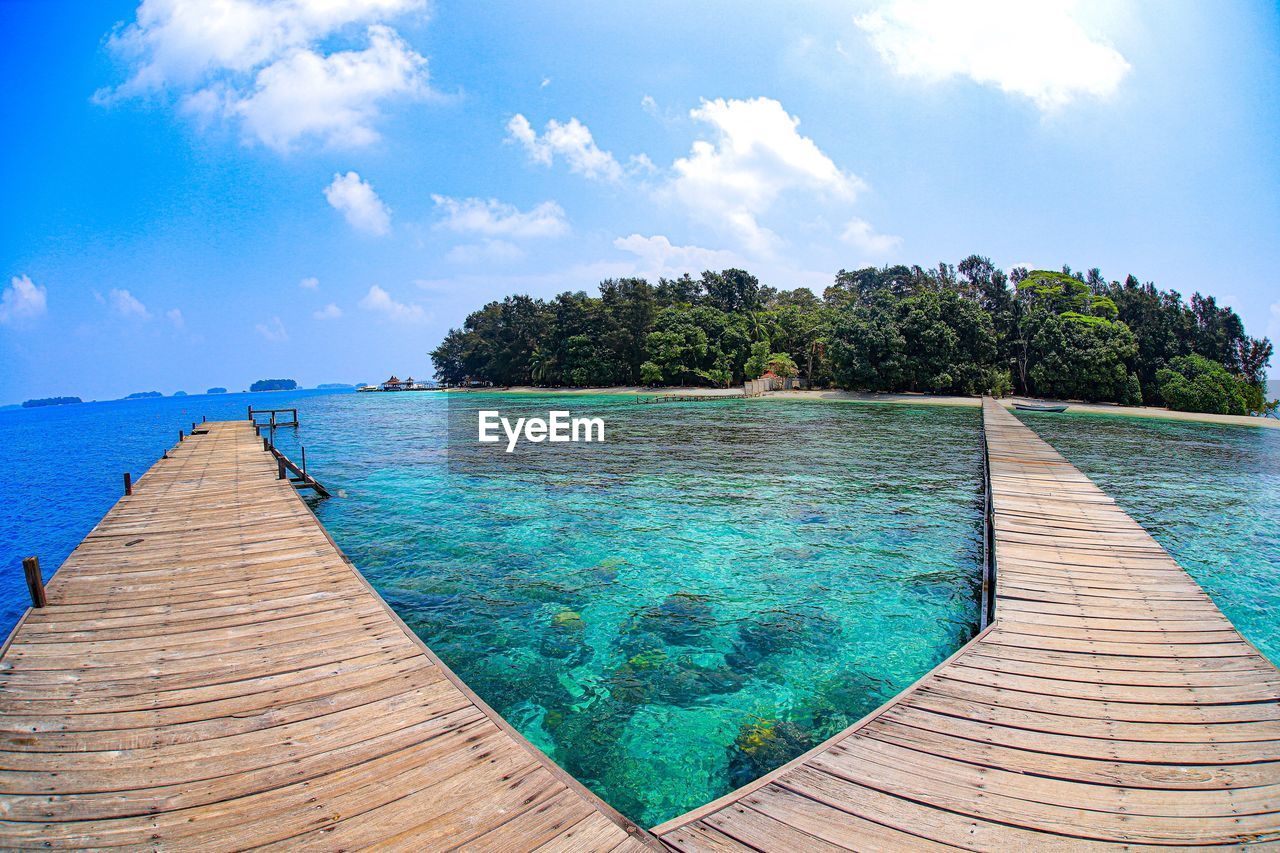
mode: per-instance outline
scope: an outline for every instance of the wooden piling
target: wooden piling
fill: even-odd
[[[277,457],[277,461],[278,479],[283,480],[287,479],[287,473],[285,464],[282,458]]]
[[[44,608],[47,603],[44,585],[38,557],[32,556],[23,559],[23,568],[33,607],[38,608]]]
[[[124,494],[130,497],[133,493],[131,474],[128,472],[124,472],[123,476],[124,490]]]
[[[179,430],[179,441],[180,443],[184,441],[185,439],[184,431],[183,430]]]

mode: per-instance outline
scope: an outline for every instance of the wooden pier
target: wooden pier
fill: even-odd
[[[955,655],[869,717],[798,759],[733,793],[652,830],[676,850],[1002,850],[1155,849],[1280,843],[1280,672],[1244,640],[1196,583],[1140,526],[1057,452],[998,404],[984,400],[997,564],[995,621]]]
[[[250,847],[349,849],[373,845],[412,850],[474,849],[630,850],[658,844],[553,764],[461,683],[391,611],[329,538],[247,420],[203,424],[150,469],[68,558],[47,586],[47,606],[27,611],[0,655],[0,848],[244,849]]]

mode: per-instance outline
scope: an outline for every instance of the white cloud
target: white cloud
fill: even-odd
[[[877,233],[869,223],[864,220],[855,217],[848,222],[842,232],[841,239],[850,245],[860,250],[867,256],[876,257],[886,255],[900,246],[902,242],[901,237]]]
[[[458,232],[521,238],[555,237],[568,232],[568,226],[563,208],[553,201],[542,202],[526,212],[521,212],[517,207],[491,199],[486,200],[477,198],[457,199],[439,195],[432,195],[435,206],[445,215],[439,226]]]
[[[799,120],[786,112],[778,101],[767,98],[704,101],[689,116],[713,128],[714,139],[694,141],[690,155],[676,160],[667,192],[681,202],[696,218],[731,231],[750,252],[767,253],[777,244],[777,236],[759,223],[759,217],[771,209],[781,194],[799,190],[851,203],[864,185],[859,177],[840,169],[812,140],[798,133]]]
[[[314,277],[305,277],[299,281],[299,287],[303,289],[314,290],[318,288],[319,284],[319,278],[312,276]]]
[[[0,323],[5,324],[42,317],[47,311],[47,292],[45,287],[34,284],[27,275],[11,277],[11,287],[5,288],[0,298]]]
[[[145,320],[150,318],[151,314],[142,302],[135,297],[126,289],[113,289],[108,293],[107,302],[111,311],[121,317]]]
[[[176,93],[187,110],[208,117],[240,118],[245,134],[279,150],[287,150],[299,139],[310,136],[332,144],[359,145],[378,138],[372,124],[377,117],[379,103],[395,96],[421,97],[429,93],[426,62],[383,22],[425,7],[425,0],[282,0],[273,3],[260,0],[142,0],[133,23],[116,31],[108,45],[131,65],[131,77],[118,88],[99,91],[95,97],[101,103],[165,91]],[[364,24],[367,48],[324,53],[320,47]]]
[[[453,263],[468,265],[480,263],[511,263],[524,259],[525,252],[516,245],[504,240],[490,239],[478,243],[464,244],[453,247],[446,255],[446,259]]]
[[[338,52],[325,56],[309,50],[297,50],[258,72],[252,94],[237,98],[229,110],[242,118],[245,130],[278,151],[288,151],[301,139],[312,137],[334,146],[356,147],[375,141],[380,137],[372,125],[379,116],[379,102],[393,95],[420,97],[427,93],[426,59],[414,52],[391,28],[373,25],[369,30],[369,47],[363,50]]]
[[[652,279],[663,277],[675,277],[687,272],[695,276],[704,270],[729,268],[743,265],[743,260],[730,251],[709,249],[691,245],[681,246],[672,245],[667,237],[660,235],[646,237],[639,234],[632,234],[626,238],[620,237],[613,241],[613,246],[638,257],[636,274]]]
[[[185,328],[185,319],[180,309],[174,308],[166,311],[165,316],[176,329],[181,330]]]
[[[324,190],[325,196],[331,206],[342,213],[350,225],[358,230],[377,235],[382,235],[388,232],[390,224],[390,210],[381,200],[368,182],[362,180],[357,172],[349,171],[345,175],[335,174],[333,180]]]
[[[272,318],[270,321],[256,324],[255,328],[258,334],[262,336],[267,341],[275,343],[286,342],[289,338],[288,334],[279,316]]]
[[[359,304],[362,309],[379,314],[393,321],[407,323],[420,323],[429,319],[428,315],[420,305],[401,303],[394,300],[387,291],[377,285],[373,285],[361,300]]]
[[[1076,3],[1071,0],[971,0],[962,4],[946,0],[890,0],[879,8],[855,18],[856,25],[866,32],[881,57],[899,74],[934,82],[960,75],[1032,99],[1043,111],[1062,107],[1081,95],[1105,97],[1113,93],[1131,67],[1119,52],[1087,31]]]
[[[562,157],[571,171],[588,177],[616,181],[623,177],[623,170],[611,153],[598,148],[589,129],[575,117],[563,124],[553,119],[548,122],[542,135],[538,135],[524,115],[516,113],[507,124],[508,135],[513,140],[521,144],[534,162],[547,166],[552,164],[556,156]]]
[[[323,308],[313,312],[313,318],[319,320],[328,320],[341,318],[343,314],[342,310],[334,303],[329,303]]]
[[[551,84],[552,80],[550,77],[544,77],[541,81],[540,88],[545,89]]]

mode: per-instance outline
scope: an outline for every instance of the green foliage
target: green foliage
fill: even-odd
[[[1172,359],[1169,366],[1158,371],[1157,378],[1161,393],[1170,408],[1185,411],[1239,415],[1261,410],[1261,391],[1257,386],[1234,377],[1220,364],[1199,355],[1193,354]]]
[[[1236,313],[1197,293],[1189,302],[1130,277],[1123,283],[1105,281],[1097,269],[1082,273],[1014,268],[1008,277],[983,256],[971,255],[955,266],[943,263],[932,269],[901,265],[840,271],[820,297],[807,289],[777,290],[738,269],[660,280],[655,286],[637,278],[602,281],[598,298],[580,291],[563,293],[548,301],[520,295],[489,303],[467,317],[462,328],[451,330],[431,354],[440,381],[484,380],[498,385],[599,386],[631,384],[731,386],[770,370],[780,376],[802,375],[810,387],[835,386],[859,390],[975,394],[988,392],[1159,405],[1167,399],[1161,374],[1177,360],[1194,354],[1216,365],[1234,381],[1240,409],[1261,409],[1261,384],[1273,350],[1269,340],[1248,338]],[[1197,375],[1169,385],[1179,405],[1207,396]]]
[[[768,370],[768,362],[770,354],[770,343],[766,340],[752,344],[749,357],[744,365],[745,379],[756,379]]]
[[[267,391],[290,390],[296,390],[298,386],[296,381],[291,379],[262,379],[254,382],[250,387],[251,392]],[[142,392],[139,394],[129,396],[163,396],[156,392]]]

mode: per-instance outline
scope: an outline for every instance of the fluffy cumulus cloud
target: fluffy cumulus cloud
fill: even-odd
[[[349,224],[357,230],[376,235],[385,235],[390,229],[390,210],[381,200],[368,182],[361,179],[358,173],[350,171],[345,174],[335,174],[333,180],[323,191],[329,204],[343,214]]]
[[[335,303],[330,303],[312,313],[313,318],[319,320],[329,320],[341,318],[343,314],[342,310]]]
[[[873,258],[885,256],[899,247],[902,241],[900,237],[877,233],[869,223],[862,219],[855,217],[846,224],[841,234],[841,239],[846,243],[862,252],[864,256]]]
[[[14,324],[44,316],[47,311],[47,289],[36,284],[26,275],[11,278],[11,285],[0,294],[0,324]]]
[[[635,274],[654,279],[661,277],[672,277],[687,273],[696,275],[701,271],[709,269],[722,269],[745,265],[744,261],[732,252],[705,248],[691,245],[673,245],[667,237],[661,235],[647,236],[633,234],[613,240],[614,247],[637,257]]]
[[[760,217],[768,212],[783,194],[804,193],[851,204],[864,185],[860,178],[839,168],[811,139],[798,133],[799,119],[787,113],[779,101],[763,97],[748,100],[720,99],[704,102],[689,113],[692,119],[710,128],[712,138],[695,141],[689,156],[675,160],[672,177],[666,190],[693,214],[709,224],[727,227],[750,252],[767,253],[778,243],[777,236],[760,223]]]
[[[1114,92],[1131,67],[1122,55],[1087,29],[1083,13],[1073,0],[1046,0],[1032,3],[1021,0],[974,0],[962,4],[944,0],[893,0],[854,19],[857,26],[864,31],[883,59],[899,74],[932,82],[960,76],[1032,99],[1043,111],[1059,108],[1081,96],[1106,97]]]
[[[238,120],[246,136],[283,152],[308,137],[328,144],[350,146],[365,144],[379,137],[374,127],[383,103],[397,97],[419,98],[430,94],[426,59],[413,50],[386,22],[425,8],[425,0],[217,0],[142,0],[133,23],[118,28],[108,41],[111,49],[129,63],[132,73],[121,86],[96,93],[98,102],[169,92],[176,94],[187,111],[207,117]],[[349,49],[329,50],[335,39],[345,38],[357,44]]]
[[[143,320],[149,319],[151,314],[144,304],[126,289],[112,289],[108,295],[106,301],[111,312],[120,317]]]
[[[281,319],[277,316],[266,322],[256,324],[255,329],[258,334],[267,341],[274,343],[281,343],[286,341],[290,338]]]
[[[508,138],[521,145],[533,161],[549,167],[557,157],[562,159],[571,171],[589,178],[616,181],[623,177],[624,170],[611,153],[600,149],[595,142],[590,130],[575,117],[563,124],[553,119],[548,121],[542,134],[538,134],[524,115],[516,113],[507,124]]]
[[[457,232],[479,234],[494,237],[529,238],[542,238],[559,236],[569,231],[563,208],[553,201],[543,202],[526,211],[520,211],[517,207],[492,199],[467,198],[459,199],[433,194],[432,199],[442,216],[438,226]]]
[[[359,303],[360,307],[365,310],[396,322],[412,324],[424,322],[429,318],[422,306],[412,303],[404,303],[396,301],[388,292],[378,285],[373,285]]]

